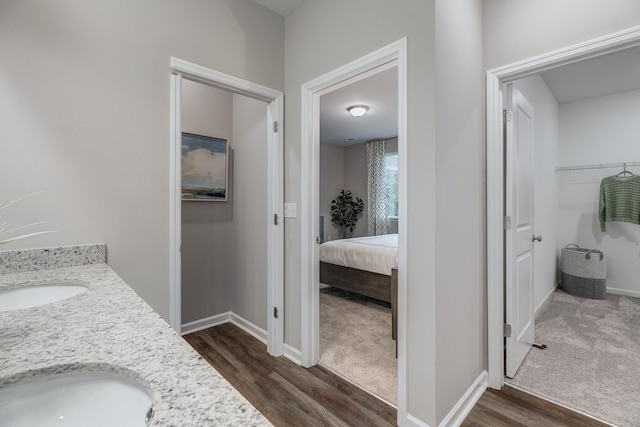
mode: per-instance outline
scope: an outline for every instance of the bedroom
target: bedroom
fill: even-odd
[[[398,202],[397,81],[397,68],[393,65],[320,96],[319,238],[320,284],[320,363],[345,377],[392,404],[397,404],[396,311],[392,296],[392,271],[397,265]],[[334,200],[340,195],[342,190],[349,191],[354,207],[361,201],[354,226],[341,227],[338,223]],[[364,115],[358,116],[348,110],[355,105],[364,107]]]

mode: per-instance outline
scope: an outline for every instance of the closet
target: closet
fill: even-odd
[[[513,83],[535,109],[533,191],[535,234],[545,237],[534,245],[533,296],[536,317],[536,341],[547,348],[532,348],[512,380],[506,382],[564,405],[619,425],[638,425],[640,410],[629,395],[640,379],[640,371],[635,360],[640,351],[635,345],[637,341],[635,324],[640,318],[640,226],[632,221],[614,221],[601,224],[600,191],[603,179],[629,182],[640,178],[640,78],[625,76],[630,62],[640,64],[640,52],[631,50],[553,69],[518,80]],[[606,286],[609,300],[579,298],[556,290],[561,278],[561,248],[574,244],[603,252],[606,259]]]
[[[607,284],[608,292],[640,298],[640,283],[636,280],[640,275],[640,225],[624,222],[606,223],[606,231],[601,230],[599,216],[599,194],[602,180],[608,176],[628,177],[630,173],[640,175],[640,123],[637,119],[640,108],[640,90],[631,90],[559,105],[559,124],[558,165],[556,172],[558,199],[558,231],[557,242],[559,248],[571,243],[603,251],[607,258]]]

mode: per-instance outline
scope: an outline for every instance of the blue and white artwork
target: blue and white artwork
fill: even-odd
[[[227,201],[228,195],[228,156],[229,150],[228,141],[224,139],[186,133],[182,133],[182,152],[181,156],[182,174],[182,200],[189,200]]]

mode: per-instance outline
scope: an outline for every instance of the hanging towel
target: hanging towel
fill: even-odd
[[[630,177],[610,176],[605,178],[601,181],[599,199],[599,218],[601,231],[606,231],[606,227],[605,223],[614,221],[627,222],[635,224],[640,224],[640,176],[634,175]]]

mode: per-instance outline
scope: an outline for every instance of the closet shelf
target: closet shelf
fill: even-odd
[[[598,169],[621,168],[625,169],[631,167],[636,167],[640,166],[640,162],[623,162],[619,163],[608,163],[600,164],[584,165],[570,166],[556,167],[556,172],[563,171],[583,170]]]

